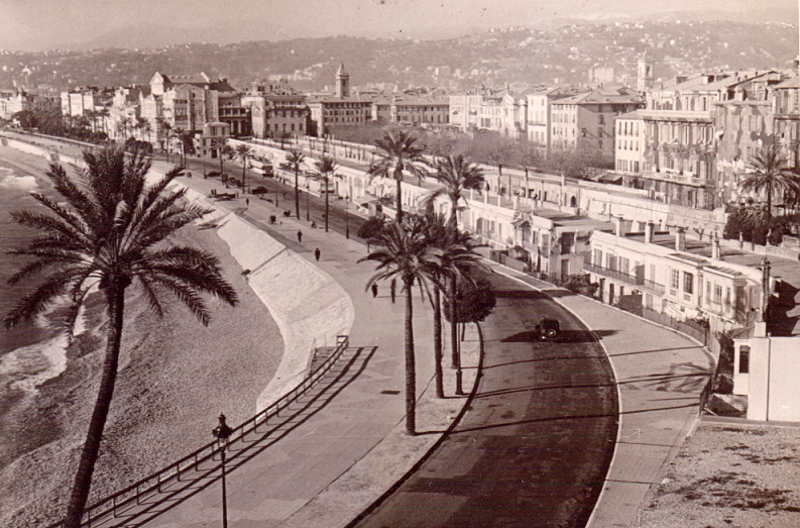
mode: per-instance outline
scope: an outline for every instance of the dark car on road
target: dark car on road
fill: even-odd
[[[560,328],[560,323],[557,319],[545,318],[540,321],[539,330],[540,339],[545,340],[557,340],[560,336],[561,331]]]

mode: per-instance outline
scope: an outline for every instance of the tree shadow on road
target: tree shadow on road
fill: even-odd
[[[562,330],[558,338],[550,340],[549,342],[580,343],[581,342],[596,342],[604,337],[617,334],[617,330],[597,330],[593,331],[587,330]],[[500,342],[542,342],[540,333],[534,330],[530,330],[516,333],[501,339]]]

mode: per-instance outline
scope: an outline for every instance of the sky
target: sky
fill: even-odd
[[[723,11],[738,11],[750,8],[781,8],[797,10],[798,0],[588,0],[0,0],[0,49],[38,51],[85,42],[103,34],[147,26],[158,26],[194,30],[226,25],[229,41],[236,41],[236,24],[246,22],[264,25],[264,39],[344,35],[393,38],[405,36],[435,38],[437,31],[448,37],[455,30],[489,29],[494,27],[533,26],[541,19],[567,17],[612,18],[618,14],[643,14],[663,11],[709,9]],[[786,22],[796,25],[797,17]]]

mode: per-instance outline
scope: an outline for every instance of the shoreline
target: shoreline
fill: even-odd
[[[128,304],[118,381],[90,500],[107,495],[211,441],[210,431],[220,410],[228,416],[231,424],[243,421],[256,412],[258,399],[275,375],[283,356],[283,340],[276,322],[255,292],[250,289],[241,266],[219,235],[193,227],[178,236],[185,242],[211,250],[222,262],[224,275],[233,283],[241,299],[240,308],[228,308],[212,298],[208,303],[214,321],[204,328],[177,301],[168,303],[169,312],[163,320],[150,313],[146,301],[132,293]],[[66,501],[95,396],[101,362],[103,336],[92,322],[86,332],[65,352],[66,370],[38,385],[39,392],[23,402],[24,409],[15,408],[9,416],[9,428],[16,439],[10,462],[0,473],[0,525],[11,527],[45,525],[58,519]],[[12,147],[0,147],[0,157],[19,173],[34,177],[41,188],[48,189],[48,182],[42,176],[50,160],[42,154],[37,159]]]

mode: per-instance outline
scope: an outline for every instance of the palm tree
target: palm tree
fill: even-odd
[[[427,163],[423,155],[424,145],[417,143],[417,137],[403,130],[385,132],[383,139],[376,140],[376,144],[379,149],[379,159],[373,162],[369,168],[368,173],[371,177],[382,177],[387,178],[391,176],[396,180],[396,201],[397,213],[396,217],[397,221],[402,221],[402,183],[404,170],[421,179],[429,175],[426,169]]]
[[[157,117],[157,130],[159,129],[163,131],[164,143],[164,148],[166,152],[166,157],[168,163],[170,153],[169,146],[169,142],[171,137],[171,133],[172,127],[170,123],[166,118],[162,117]]]
[[[324,155],[321,159],[315,162],[316,172],[317,175],[323,178],[324,183],[325,207],[325,231],[328,232],[329,228],[329,182],[331,178],[336,177],[336,171],[338,167],[335,161],[331,156]]]
[[[123,116],[118,122],[116,128],[117,128],[117,132],[123,136],[123,142],[127,141],[128,135],[128,130],[131,124],[131,120],[128,116]]]
[[[480,257],[474,250],[477,246],[471,242],[471,238],[468,233],[459,231],[454,223],[445,219],[444,215],[436,214],[430,206],[422,218],[426,240],[429,245],[440,250],[440,265],[436,270],[437,286],[433,288],[433,295],[431,299],[434,315],[434,350],[436,393],[439,398],[444,398],[442,363],[443,352],[442,337],[442,326],[441,293],[449,295],[445,285],[449,280],[456,281],[465,276],[464,271],[468,265],[477,263]],[[462,380],[459,355],[456,365],[456,394],[462,394]],[[457,326],[452,324],[456,319],[451,317],[451,331],[453,335],[457,335]],[[453,339],[452,343],[457,351],[458,341]]]
[[[768,225],[772,218],[772,203],[773,193],[777,191],[786,192],[797,192],[800,188],[800,177],[792,171],[789,159],[784,155],[777,141],[770,141],[759,149],[749,164],[749,172],[741,186],[742,190],[760,192],[765,191],[767,203],[766,208],[766,217]]]
[[[430,204],[437,195],[446,194],[451,201],[451,211],[449,219],[451,225],[455,231],[455,236],[458,236],[457,221],[458,204],[465,189],[482,189],[485,183],[482,170],[459,154],[454,156],[448,156],[437,161],[436,167],[439,180],[444,186],[436,190],[426,199]],[[451,367],[457,371],[457,393],[460,393],[460,383],[461,377],[459,344],[457,338],[457,317],[451,313]],[[457,308],[455,297],[457,293],[457,287],[458,273],[449,277],[449,290],[448,295],[451,305]],[[467,242],[463,238],[460,242]]]
[[[150,168],[150,158],[140,151],[124,152],[122,148],[112,146],[96,152],[85,151],[83,155],[85,167],[79,170],[76,182],[69,178],[62,166],[53,164],[46,174],[65,202],[57,202],[36,193],[32,195],[49,212],[14,211],[11,218],[17,223],[43,232],[24,247],[16,249],[11,253],[35,258],[21,268],[8,280],[13,285],[37,275],[47,274],[35,289],[20,299],[4,320],[7,329],[35,319],[54,303],[67,299],[70,307],[69,328],[73,327],[79,308],[91,288],[97,286],[104,294],[108,320],[105,359],[97,398],[76,475],[64,526],[70,528],[79,527],[91,485],[91,480],[114,390],[120,353],[126,290],[136,279],[158,315],[165,312],[158,296],[166,290],[175,294],[205,326],[209,321],[209,313],[199,292],[209,293],[232,305],[237,303],[236,291],[222,278],[218,260],[210,253],[189,247],[167,245],[168,237],[184,226],[202,217],[208,210],[195,206],[180,203],[185,191],[168,192],[167,187],[181,172],[175,168],[150,188],[146,184],[146,175]]]
[[[230,158],[232,158],[234,154],[233,150],[224,138],[221,138],[217,141],[222,141],[222,145],[218,147],[218,153],[220,164],[220,171],[221,175],[224,173],[223,156],[227,156]]]
[[[425,201],[431,204],[436,197],[445,195],[450,199],[451,207],[450,221],[457,226],[457,218],[458,204],[462,197],[462,193],[468,189],[481,190],[485,184],[483,171],[480,167],[472,163],[462,155],[458,154],[437,159],[435,166],[437,173],[437,178],[442,186],[429,194]]]
[[[300,216],[299,180],[299,173],[305,161],[305,158],[301,150],[292,147],[287,153],[285,161],[280,167],[284,170],[290,170],[294,172],[295,180],[295,194],[296,216],[299,220]]]
[[[402,281],[406,299],[405,306],[404,349],[406,377],[405,397],[406,409],[406,434],[416,435],[415,410],[416,392],[415,357],[413,326],[413,306],[412,289],[415,282],[426,285],[429,280],[435,280],[435,271],[440,263],[440,250],[430,247],[424,233],[424,224],[416,217],[407,217],[403,222],[392,221],[371,243],[378,249],[358,261],[373,260],[379,263],[374,274],[367,283],[366,289],[370,288],[376,281],[397,278]]]
[[[151,123],[147,119],[140,116],[136,118],[134,126],[140,133],[140,137],[142,141],[146,141],[150,142],[149,135],[152,129]],[[143,139],[146,134],[148,138],[147,140]]]
[[[245,192],[247,161],[248,157],[252,155],[253,151],[247,144],[243,143],[238,143],[235,148],[235,154],[242,162],[242,191],[243,195],[246,191]]]

